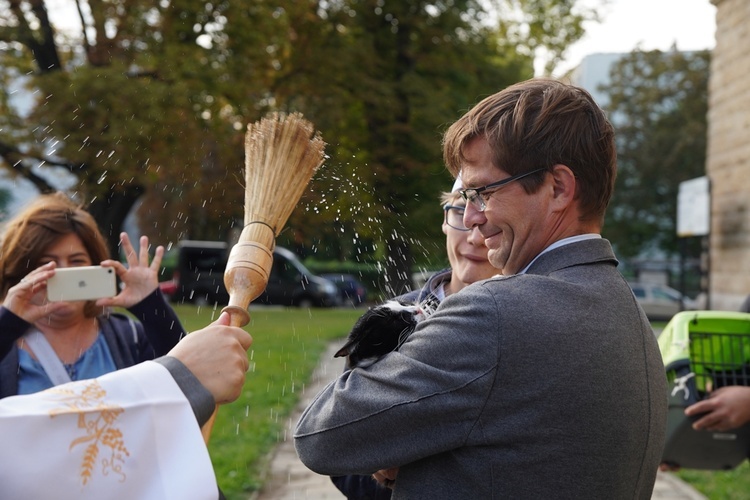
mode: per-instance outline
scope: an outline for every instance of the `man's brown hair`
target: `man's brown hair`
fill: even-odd
[[[603,221],[604,213],[613,193],[616,174],[616,152],[613,127],[601,109],[586,90],[551,79],[534,79],[518,83],[484,99],[452,125],[446,132],[443,139],[444,161],[453,175],[458,175],[465,160],[464,149],[467,143],[478,136],[485,139],[490,147],[494,166],[512,175],[561,164],[570,168],[577,180],[577,197],[583,219]],[[527,192],[534,192],[542,183],[542,172],[519,180]]]

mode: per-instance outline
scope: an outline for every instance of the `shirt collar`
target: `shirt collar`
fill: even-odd
[[[542,255],[554,249],[573,243],[586,240],[593,239],[600,239],[602,235],[593,233],[588,233],[590,234],[585,234],[564,238],[553,243],[546,248],[541,252],[521,271],[517,274],[525,274],[534,262]]]

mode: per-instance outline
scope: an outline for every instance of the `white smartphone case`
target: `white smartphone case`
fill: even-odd
[[[47,300],[52,301],[70,301],[91,300],[106,297],[116,296],[116,274],[113,268],[97,266],[85,266],[83,267],[58,268],[54,276],[47,281]]]

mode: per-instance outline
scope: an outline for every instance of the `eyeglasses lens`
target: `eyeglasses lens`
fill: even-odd
[[[446,223],[451,227],[457,230],[464,231],[468,230],[464,224],[463,220],[464,212],[464,207],[457,207],[449,206],[445,208],[446,216]]]

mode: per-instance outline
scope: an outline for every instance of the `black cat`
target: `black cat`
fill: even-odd
[[[384,355],[396,349],[414,330],[419,321],[423,320],[425,316],[418,305],[405,303],[395,300],[391,300],[371,308],[359,318],[350,332],[346,344],[333,356],[338,357],[347,356],[347,367],[351,368],[368,366]]]

